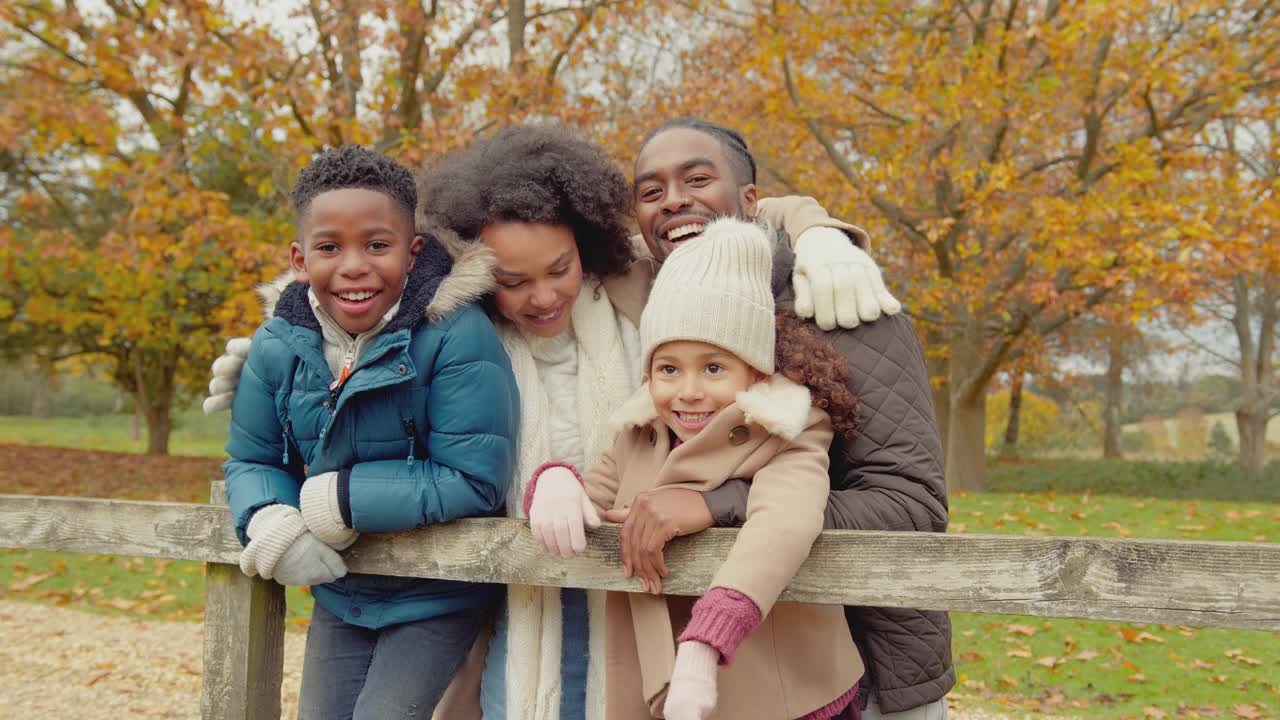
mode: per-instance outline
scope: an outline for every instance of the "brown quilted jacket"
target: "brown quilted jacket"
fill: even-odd
[[[936,422],[923,350],[910,319],[897,314],[847,330],[837,329],[823,334],[850,362],[849,388],[861,400],[862,414],[858,436],[851,441],[837,436],[830,451],[832,490],[826,512],[825,528],[945,532],[948,519],[942,448]],[[956,681],[951,655],[951,628],[948,613],[898,608],[847,607],[846,618],[865,663],[863,702],[874,692],[882,712],[899,712],[932,702],[944,697]],[[749,482],[735,479],[704,495],[718,526],[738,526],[745,519]],[[788,242],[778,242],[774,260],[773,287],[780,308],[789,307],[794,298],[790,280],[795,257]]]

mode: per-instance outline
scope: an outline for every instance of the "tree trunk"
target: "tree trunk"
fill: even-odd
[[[32,393],[30,409],[31,416],[39,418],[48,418],[50,413],[52,390],[52,381],[51,374],[46,366],[38,362],[32,362],[31,385]]]
[[[1254,482],[1262,481],[1266,448],[1265,434],[1270,406],[1274,368],[1271,361],[1274,346],[1276,325],[1280,325],[1280,319],[1277,315],[1280,304],[1280,288],[1264,283],[1255,301],[1245,277],[1238,276],[1233,279],[1234,310],[1233,325],[1240,347],[1240,364],[1242,387],[1242,395],[1236,411],[1237,426],[1239,437],[1239,462],[1246,478]],[[1259,333],[1255,340],[1253,333],[1253,319],[1255,312],[1259,322]]]
[[[171,415],[178,349],[168,351],[137,351],[130,358],[133,375],[132,388],[136,406],[146,419],[148,431],[148,455],[167,455],[171,426]]]
[[[985,394],[980,393],[977,398],[952,397],[949,423],[951,428],[946,449],[946,472],[948,492],[983,492],[986,488],[985,426],[986,418],[986,401]]]
[[[169,453],[168,447],[171,430],[171,421],[170,408],[168,404],[162,406],[150,405],[146,407],[145,411],[148,433],[148,444],[147,455],[165,455]]]
[[[1109,338],[1108,359],[1108,367],[1106,375],[1105,404],[1103,415],[1104,424],[1103,439],[1103,458],[1117,459],[1122,457],[1121,411],[1123,399],[1123,373],[1126,363],[1123,340],[1113,332]]]
[[[507,14],[507,33],[509,60],[509,67],[518,76],[524,73],[527,62],[525,47],[525,32],[527,21],[525,0],[509,0]]]
[[[1235,412],[1239,440],[1238,449],[1239,464],[1247,480],[1260,483],[1263,477],[1266,447],[1265,437],[1268,418],[1268,409],[1262,397],[1256,395],[1250,398],[1245,398]]]
[[[949,365],[945,356],[932,355],[926,354],[926,364],[930,378],[930,386],[934,409],[940,437],[941,446],[945,449],[947,445],[950,404],[950,392],[947,380]],[[945,347],[946,341],[936,332],[930,332],[925,339],[926,347],[941,345]]]
[[[1020,424],[1020,412],[1022,401],[1024,378],[1024,372],[1015,371],[1010,389],[1008,418],[1001,453],[1001,457],[1014,458],[1018,457],[1018,444]]]
[[[986,490],[985,430],[986,406],[985,384],[975,383],[974,376],[979,374],[983,359],[981,352],[981,327],[977,322],[969,321],[953,336],[948,363],[949,406],[947,427],[945,472],[949,492],[981,492]]]

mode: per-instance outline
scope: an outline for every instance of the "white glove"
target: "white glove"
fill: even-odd
[[[689,640],[679,644],[673,672],[664,705],[664,715],[667,720],[707,720],[715,709],[717,698],[717,668],[720,654],[716,649],[702,642]]]
[[[550,553],[569,560],[585,549],[586,541],[584,527],[599,528],[601,521],[584,489],[574,472],[565,467],[553,466],[542,471],[536,478],[537,483],[528,514],[532,533],[536,541]]]
[[[242,337],[229,340],[224,354],[218,357],[212,365],[212,378],[209,385],[209,396],[202,403],[204,414],[208,415],[230,409],[243,365],[247,357],[251,343],[251,338]]]
[[[303,486],[300,496],[300,506],[301,514],[308,530],[318,539],[335,550],[345,550],[359,537],[359,533],[345,524],[342,517],[338,499],[338,472],[328,472],[308,478]]]
[[[856,245],[840,230],[827,227],[813,227],[800,234],[795,243],[796,259],[792,277],[795,294],[795,311],[798,316],[805,319],[812,317],[821,329],[830,330],[837,326],[848,329],[856,327],[860,321],[872,322],[883,314],[892,315],[902,311],[901,303],[888,292],[878,267],[868,254]]]
[[[252,516],[247,531],[250,541],[242,553],[239,562],[242,572],[250,576],[257,575],[265,579],[274,579],[282,585],[315,585],[334,581],[348,573],[345,564],[336,552],[317,539],[306,528],[299,509],[283,504],[272,504],[259,509]]]

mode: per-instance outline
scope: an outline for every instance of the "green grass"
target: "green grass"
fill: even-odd
[[[151,619],[198,621],[202,619],[205,584],[205,565],[199,562],[53,552],[49,551],[0,548],[0,598],[42,602],[97,612]],[[310,615],[312,601],[305,589],[290,587],[286,592],[289,626],[304,626]]]
[[[141,424],[138,439],[131,439],[130,434],[133,419],[132,415],[100,415],[75,418],[36,418],[28,416],[0,416],[0,442],[81,449],[142,453],[148,448],[145,423]],[[169,453],[176,455],[223,457],[230,416],[224,412],[207,418],[197,407],[175,413],[170,440]]]
[[[1275,634],[1232,630],[1133,625],[1124,623],[953,613],[953,648],[960,682],[953,694],[960,707],[976,705],[1010,713],[1045,712],[1095,718],[1192,717],[1234,717],[1237,705],[1240,717],[1280,717],[1280,645]],[[1119,537],[1273,542],[1280,538],[1280,505],[1273,504],[1046,492],[960,495],[952,499],[952,531],[993,534]]]

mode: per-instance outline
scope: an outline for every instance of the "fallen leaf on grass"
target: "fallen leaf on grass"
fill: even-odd
[[[1228,676],[1224,675],[1214,675],[1207,678],[1208,682],[1219,684],[1227,682],[1229,680]]]
[[[1241,649],[1233,649],[1225,652],[1224,654],[1234,662],[1247,665],[1253,666],[1262,665],[1261,661],[1244,655],[1244,651]]]
[[[1139,644],[1148,641],[1159,643],[1165,643],[1164,639],[1154,635],[1145,631],[1138,631],[1131,628],[1121,628],[1119,631],[1120,635],[1127,641],[1132,643]]]
[[[1053,656],[1041,657],[1035,661],[1036,664],[1051,669],[1055,668],[1060,662],[1060,658]]]
[[[1143,713],[1145,717],[1154,718],[1158,720],[1168,717],[1168,713],[1155,707],[1148,706],[1143,708]]]
[[[1100,656],[1100,653],[1091,649],[1087,649],[1079,652],[1072,656],[1071,659],[1083,662],[1088,662]]]
[[[1254,720],[1262,717],[1262,713],[1257,706],[1250,704],[1237,703],[1232,705],[1231,710],[1238,718],[1242,718],[1248,720]]]
[[[1112,520],[1111,522],[1103,523],[1100,527],[1113,530],[1122,537],[1128,537],[1132,536],[1132,531],[1116,522]]]
[[[1030,626],[1015,623],[1011,623],[1006,626],[1007,631],[1011,634],[1019,634],[1028,636],[1032,636],[1036,634],[1037,630]]]
[[[56,575],[56,571],[49,572],[28,576],[22,579],[13,581],[9,583],[8,587],[10,591],[17,592],[25,591],[38,584]]]
[[[1006,656],[1025,658],[1030,658],[1032,655],[1030,648],[1020,647],[1011,649],[1006,652]]]
[[[1214,667],[1214,663],[1197,658],[1193,660],[1192,665],[1193,668],[1202,669],[1211,669]]]
[[[1016,688],[1019,684],[1017,679],[1007,674],[1002,676],[997,680],[1000,686],[1008,688]]]
[[[1140,683],[1146,682],[1146,676],[1142,673],[1136,673],[1127,677],[1126,679],[1131,682]]]

